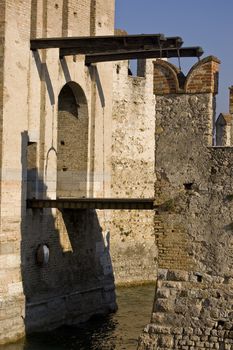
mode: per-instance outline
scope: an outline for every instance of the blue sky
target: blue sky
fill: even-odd
[[[228,87],[233,84],[233,0],[143,0],[116,0],[116,28],[124,29],[130,34],[162,33],[166,36],[181,36],[184,42],[183,46],[201,46],[204,51],[203,57],[210,55],[214,55],[221,60],[219,94],[217,98],[217,113],[224,112],[228,112]],[[182,69],[186,74],[188,70],[198,59],[191,59],[184,58],[180,61]],[[176,60],[172,62],[178,64]]]

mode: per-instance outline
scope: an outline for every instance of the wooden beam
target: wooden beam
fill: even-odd
[[[151,210],[155,209],[154,200],[153,198],[147,199],[142,199],[138,198],[134,199],[104,198],[82,198],[78,199],[72,198],[58,198],[60,199],[53,200],[47,199],[43,200],[35,199],[27,199],[27,208],[36,209],[50,208],[67,209],[99,209],[130,210]]]
[[[96,42],[95,46],[82,48],[81,46],[65,47],[60,47],[60,57],[82,54],[88,55],[89,54],[113,53],[118,52],[127,52],[143,50],[158,50],[171,48],[180,48],[183,43],[182,39],[179,37],[173,37],[165,38],[162,40],[155,41],[153,35],[143,35],[139,36],[126,36],[124,41],[119,40],[118,45],[115,44],[113,39],[112,45],[107,47],[105,42],[102,47],[99,39],[101,37],[96,37]],[[122,38],[121,36],[117,38]],[[98,41],[100,44],[97,44]],[[134,40],[131,39],[134,38]]]
[[[148,50],[143,50],[131,51],[127,52],[123,50],[119,52],[106,52],[106,53],[86,55],[85,60],[85,64],[88,65],[99,62],[118,61],[122,60],[137,59],[160,58],[184,57],[200,57],[203,53],[203,49],[200,47],[191,47],[187,48],[180,48],[179,50],[175,49]]]
[[[161,43],[162,48],[179,48],[183,45],[183,41],[181,37],[177,36],[175,37],[168,37],[164,38],[167,39]]]
[[[151,34],[145,35],[140,35],[106,36],[77,37],[48,38],[34,39],[30,41],[31,47],[30,45],[31,50],[43,49],[56,48],[65,49],[76,48],[76,54],[82,54],[97,53],[114,50],[115,51],[119,49],[142,49],[147,46],[157,48],[166,40],[163,34]]]

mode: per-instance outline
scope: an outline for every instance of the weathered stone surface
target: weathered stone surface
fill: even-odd
[[[112,131],[112,170],[111,195],[116,198],[154,198],[154,183],[155,179],[154,168],[154,147],[153,143],[154,137],[155,113],[155,99],[153,95],[153,63],[149,60],[139,62],[138,72],[137,76],[132,76],[128,74],[128,62],[115,62],[114,67]],[[108,218],[108,222],[111,234],[111,254],[114,270],[115,279],[116,283],[122,283],[155,281],[156,277],[157,257],[157,248],[155,243],[154,230],[154,221],[155,219],[153,211],[144,211],[140,212],[136,211],[117,211],[109,213]]]
[[[233,319],[233,269],[232,211],[233,189],[232,164],[233,158],[231,118],[224,118],[220,147],[213,147],[213,126],[219,61],[213,57],[206,58],[195,65],[186,78],[172,64],[159,60],[153,65],[151,60],[139,62],[138,76],[128,76],[128,62],[104,63],[89,67],[84,66],[84,56],[59,58],[59,49],[29,51],[30,38],[114,34],[114,0],[48,1],[26,1],[0,0],[0,167],[1,171],[0,214],[0,343],[17,340],[26,331],[48,330],[63,324],[74,324],[85,320],[93,314],[112,311],[116,309],[114,284],[146,282],[157,279],[156,297],[150,325],[146,328],[139,342],[139,349],[231,349],[233,345],[232,323]],[[32,210],[26,208],[26,198],[87,197],[145,198],[155,196],[155,201],[160,207],[155,213],[148,211],[110,211]],[[36,258],[40,245],[48,247],[50,257],[47,264],[39,264]],[[232,112],[232,87],[230,93],[230,115]]]
[[[0,194],[1,218],[0,249],[0,298],[2,298],[1,321],[5,321],[4,327],[0,327],[0,341],[21,336],[27,328],[27,332],[51,329],[62,324],[70,324],[85,320],[93,314],[110,311],[116,309],[114,289],[115,283],[120,284],[146,282],[156,280],[157,252],[154,231],[154,213],[150,211],[86,211],[32,210],[26,209],[26,198],[87,197],[109,197],[142,198],[154,196],[154,149],[155,99],[153,92],[153,65],[151,61],[139,63],[139,77],[128,76],[128,62],[98,64],[89,68],[84,65],[85,56],[67,57],[60,60],[58,49],[30,51],[30,38],[114,34],[114,1],[87,0],[67,2],[60,0],[56,2],[25,1],[17,2],[0,0],[0,99],[1,122],[0,137],[1,189]],[[37,249],[44,245],[48,248],[50,257],[47,265],[36,261]],[[11,302],[6,309],[4,301],[10,297]],[[11,333],[6,332],[6,328],[11,328]]]
[[[84,213],[52,210],[26,210],[26,197],[54,199],[58,196],[72,196],[110,197],[111,185],[111,127],[112,105],[112,62],[88,68],[84,66],[84,56],[72,57],[60,60],[58,49],[30,51],[30,38],[114,34],[114,1],[55,1],[11,1],[0,0],[0,169],[1,173],[0,210],[0,343],[16,340],[24,335],[26,326],[27,331],[34,331],[51,329],[65,323],[75,323],[88,318],[93,314],[112,311],[116,308],[114,288],[114,279],[105,216],[101,213],[90,211]],[[59,95],[65,84],[79,86],[79,91],[75,90],[70,110],[59,101]],[[41,243],[47,245],[50,252],[50,258],[47,266],[39,266],[36,261],[36,250]],[[58,182],[60,186],[60,175],[68,174],[65,191],[57,190],[57,169],[59,173]],[[86,115],[81,115],[83,102],[84,95]],[[82,185],[77,189],[77,175]]]
[[[232,271],[232,249],[231,244],[232,224],[232,211],[231,194],[233,190],[233,178],[232,174],[233,152],[233,147],[220,147],[216,148],[212,146],[212,139],[215,98],[214,94],[205,92],[216,92],[212,84],[214,80],[209,76],[209,89],[206,84],[203,89],[198,90],[199,83],[195,83],[195,69],[199,67],[195,65],[191,73],[191,79],[185,88],[190,94],[170,94],[166,93],[162,96],[156,96],[156,145],[155,149],[156,157],[156,171],[155,198],[161,205],[159,212],[162,229],[157,233],[158,255],[158,280],[152,322],[159,323],[161,327],[159,332],[153,332],[151,325],[147,330],[146,335],[142,335],[141,342],[145,349],[150,349],[150,339],[154,340],[159,350],[160,346],[158,339],[166,339],[166,332],[161,337],[161,328],[170,327],[174,338],[168,349],[227,349],[232,341],[232,336],[228,330],[233,324],[232,312],[233,298],[231,285]],[[161,291],[165,288],[170,290],[170,295],[168,299],[161,299]],[[203,68],[200,64],[198,79],[204,74]],[[211,74],[216,74],[216,60],[212,67]],[[163,306],[164,300],[171,305],[169,309]],[[208,68],[211,69],[210,60]]]

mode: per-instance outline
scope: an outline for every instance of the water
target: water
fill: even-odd
[[[145,325],[149,323],[153,302],[155,286],[151,285],[142,286],[118,288],[116,292],[117,296],[118,311],[114,314],[104,317],[94,318],[88,322],[78,327],[64,327],[52,332],[28,336],[26,339],[16,344],[0,347],[0,350],[136,350],[138,337],[141,333]]]

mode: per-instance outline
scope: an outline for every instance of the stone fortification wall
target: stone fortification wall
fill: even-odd
[[[233,152],[231,147],[212,147],[212,136],[214,111],[218,63],[217,59],[210,57],[203,60],[193,67],[186,80],[182,77],[172,94],[168,89],[163,93],[163,87],[155,84],[156,104],[156,134],[155,160],[157,181],[155,185],[155,201],[161,206],[157,213],[155,224],[155,231],[158,248],[158,276],[155,300],[151,323],[146,327],[138,349],[205,349],[210,348],[231,349],[233,341],[232,296],[232,203],[233,181],[232,170]],[[170,76],[177,70],[168,64],[157,62],[155,66],[155,78],[162,72],[165,78]],[[171,89],[175,88],[174,80]]]
[[[5,7],[5,2],[1,0],[0,5],[1,16],[0,23],[0,127],[0,169],[2,168],[1,164],[2,156],[2,138],[3,110],[3,79],[4,59],[4,35]],[[1,185],[0,187],[0,211],[1,209]],[[1,221],[0,223],[0,229],[1,227]]]
[[[27,83],[28,75],[30,24],[30,17],[27,16],[30,12],[30,3],[26,1],[15,2],[11,1],[0,1],[0,8],[1,13],[0,26],[0,116],[1,120],[0,135],[0,142],[1,190],[0,219],[1,223],[0,242],[0,343],[14,340],[24,335],[24,324],[25,306],[20,265],[21,221],[21,215],[24,215],[24,209],[22,209],[21,203],[25,193],[21,190],[23,182],[21,148],[26,145],[23,139],[23,134],[27,127],[27,114],[28,110],[27,101],[27,91],[26,87]]]
[[[87,183],[85,195],[102,197],[110,194],[110,170],[112,98],[112,64],[101,64],[88,68],[84,64],[84,56],[70,57],[60,60],[58,49],[30,51],[30,38],[89,35],[93,33],[113,34],[114,22],[114,0],[105,1],[103,6],[100,1],[96,1],[96,12],[92,10],[92,1],[39,1],[1,1],[0,50],[0,75],[3,73],[2,62],[4,57],[4,80],[1,79],[0,100],[5,102],[3,107],[0,101],[1,121],[3,119],[1,150],[4,144],[4,151],[0,157],[2,165],[1,188],[0,303],[0,342],[12,341],[22,336],[25,331],[34,331],[52,328],[60,324],[78,322],[97,312],[103,312],[115,309],[114,282],[108,244],[102,229],[103,215],[95,212],[61,212],[54,210],[26,210],[26,196],[38,198],[57,198],[57,160],[62,158],[62,153],[57,145],[58,109],[58,96],[63,87],[71,82],[85,95],[88,114],[84,134],[88,133],[88,142],[86,142],[85,157],[88,161],[86,172]],[[49,248],[50,256],[48,263],[41,266],[41,249],[43,245]],[[110,132],[102,137],[104,128]],[[76,94],[78,108],[80,95]],[[70,147],[75,147],[75,142],[70,142]],[[106,171],[105,182],[103,180]],[[84,309],[79,307],[85,305]]]
[[[1,28],[5,42],[4,63],[4,81],[3,135],[4,153],[1,158],[2,165],[1,200],[1,222],[2,226],[0,259],[2,259],[0,296],[1,300],[0,343],[21,337],[25,331],[29,332],[54,328],[62,324],[70,324],[85,320],[92,314],[114,310],[116,306],[115,301],[113,268],[117,283],[136,282],[155,279],[156,255],[153,232],[153,212],[88,211],[82,212],[49,210],[31,210],[26,208],[26,198],[49,198],[54,199],[58,196],[123,197],[153,197],[154,173],[154,106],[152,69],[142,64],[141,77],[129,77],[126,62],[114,67],[115,87],[113,122],[114,135],[112,140],[112,63],[104,63],[85,68],[83,55],[59,59],[59,49],[30,51],[30,38],[113,34],[114,22],[114,1],[87,0],[75,1],[59,0],[55,2],[38,0],[30,3],[25,1],[15,4],[11,1],[0,3],[6,7],[6,17]],[[43,249],[49,252],[49,260],[43,262]],[[78,183],[82,176],[81,187],[76,189],[78,171]],[[73,102],[67,105],[64,100]],[[117,99],[124,101],[118,104]]]
[[[58,125],[57,148],[57,197],[80,198],[87,196],[88,144],[88,111],[87,102],[84,94],[77,88],[75,84],[71,84],[65,86],[61,91],[59,95],[58,110]]]
[[[30,225],[30,230],[25,238],[30,240],[30,248],[25,242],[24,271],[24,291],[27,298],[26,311],[26,326],[28,332],[44,331],[52,329],[62,324],[73,324],[85,321],[92,315],[114,311],[116,307],[114,291],[114,285],[111,260],[107,243],[104,239],[99,217],[94,211],[82,211],[64,210],[62,213],[58,211],[53,213],[44,210],[42,217],[36,214]],[[41,266],[35,259],[37,249],[43,244],[49,247],[50,259],[47,265]],[[38,226],[41,230],[38,235]]]
[[[229,113],[221,113],[216,121],[216,146],[232,146],[233,144],[233,89],[231,86],[229,89]]]
[[[2,154],[2,132],[3,112],[3,79],[4,59],[4,35],[5,7],[5,2],[1,0],[0,5],[1,16],[0,23],[0,123],[1,127],[0,128],[0,154]],[[0,201],[0,211],[1,209],[1,199]],[[0,191],[0,200],[1,198],[1,189]],[[0,155],[0,163],[2,158]],[[0,169],[1,167],[1,162],[0,164]]]
[[[233,131],[232,133],[233,127],[233,116],[230,114],[225,114],[221,113],[218,118],[216,122],[216,146],[230,146],[232,145],[233,137]]]
[[[134,76],[128,75],[128,62],[115,62],[114,68],[113,105],[112,134],[112,176],[111,193],[112,197],[121,198],[153,198],[154,192],[154,131],[155,123],[154,108],[155,102],[153,94],[153,64],[148,59],[147,63],[141,60],[138,65],[138,76]],[[111,239],[111,253],[116,281],[118,283],[135,283],[155,280],[156,276],[156,266],[157,252],[155,244],[153,227],[154,215],[153,211],[113,211],[109,216],[109,220]]]

